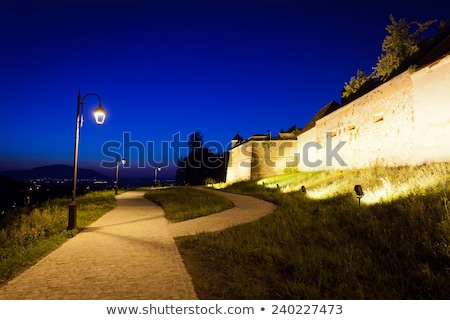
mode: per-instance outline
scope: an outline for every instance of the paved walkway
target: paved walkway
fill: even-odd
[[[185,268],[173,237],[207,231],[217,231],[239,223],[252,221],[274,210],[275,206],[270,203],[249,197],[222,193],[235,203],[235,208],[210,216],[174,224],[168,223],[161,208],[143,197],[144,191],[130,191],[117,196],[117,207],[107,213],[80,233],[46,256],[37,263],[4,285],[0,287],[0,299],[23,300],[27,299],[40,300],[60,299],[107,300],[162,300],[179,299],[192,300],[197,298],[192,281]]]
[[[236,225],[250,222],[259,219],[275,209],[275,205],[269,202],[264,201],[252,197],[222,192],[217,190],[198,187],[199,189],[225,196],[235,204],[235,207],[215,214],[169,225],[173,236],[177,237],[181,236],[192,235],[203,232],[210,232],[219,231]]]

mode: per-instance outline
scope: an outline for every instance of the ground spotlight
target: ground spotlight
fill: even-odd
[[[306,188],[303,184],[301,187],[301,191],[304,193],[306,193]]]
[[[363,189],[362,191],[362,186],[360,185],[355,185],[354,188],[354,190],[356,194],[356,196],[358,199],[359,207],[360,205],[360,201],[362,197],[364,194]]]

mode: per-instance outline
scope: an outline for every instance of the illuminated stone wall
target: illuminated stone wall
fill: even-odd
[[[450,54],[444,58],[429,66],[423,68],[413,73],[407,71],[403,73],[356,100],[317,121],[316,126],[298,137],[299,143],[298,153],[304,154],[305,144],[310,143],[309,153],[309,161],[300,161],[298,168],[303,171],[315,170],[366,167],[376,165],[392,166],[442,161],[450,161],[450,148],[446,147],[445,137],[450,137]],[[311,165],[311,159],[316,159],[315,165]],[[316,141],[317,149],[310,144]],[[338,161],[338,156],[342,161]]]
[[[387,166],[412,165],[428,162],[450,161],[450,93],[450,54],[443,58],[414,72],[406,71],[356,100],[316,121],[315,126],[299,135],[296,140],[266,140],[253,137],[231,149],[227,173],[227,182],[262,178],[283,173],[286,168],[297,167],[299,171],[357,168],[379,165]]]
[[[297,142],[296,138],[290,139],[272,139],[262,136],[253,136],[246,141],[235,147],[230,150],[226,182],[233,182],[254,179],[276,175],[284,173],[287,168],[297,169],[298,163],[296,158]]]
[[[246,142],[233,147],[229,152],[228,164],[227,168],[226,181],[231,183],[233,182],[249,180],[251,179],[252,152],[252,142]]]
[[[312,166],[306,161],[300,161],[299,170],[321,170],[329,168],[364,167],[376,164],[385,165],[398,165],[407,163],[413,152],[412,147],[414,123],[414,115],[411,90],[411,80],[408,73],[404,73],[394,79],[380,86],[371,92],[317,121],[313,129],[315,137],[310,133],[306,134],[310,140],[318,143],[317,148],[309,147],[309,154],[314,153],[320,163],[318,166]],[[298,139],[303,141],[298,144],[303,148],[304,144],[308,143],[303,134]]]
[[[431,162],[437,161],[441,162],[446,161],[450,161],[450,54],[445,58],[418,71],[411,75],[412,81],[412,90],[414,98],[414,111],[415,127],[414,150],[411,160],[416,163]]]

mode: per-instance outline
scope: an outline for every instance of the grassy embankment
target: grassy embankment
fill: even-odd
[[[450,164],[436,164],[424,166],[393,168],[374,168],[359,170],[294,173],[259,181],[236,183],[225,188],[226,191],[240,193],[262,198],[276,203],[278,207],[275,212],[255,222],[239,226],[217,233],[206,233],[176,239],[178,248],[193,279],[196,290],[201,299],[450,299]],[[361,184],[365,194],[359,207],[353,188],[355,184]],[[301,186],[306,186],[306,193],[301,191]]]
[[[178,222],[204,216],[231,208],[235,205],[226,198],[218,196],[208,192],[204,192],[190,187],[176,187],[174,188],[157,189],[147,192],[145,195],[146,198],[160,205],[163,209],[167,219],[172,222]]]
[[[21,271],[37,262],[42,257],[62,244],[66,239],[74,236],[79,230],[67,231],[68,215],[68,204],[72,201],[69,199],[54,199],[46,202],[41,206],[33,209],[25,208],[20,209],[15,212],[7,213],[7,217],[1,220],[0,229],[0,285]],[[115,207],[115,200],[114,191],[106,191],[102,192],[93,192],[89,193],[84,196],[77,198],[78,209],[77,214],[77,225],[80,230],[99,218],[101,216]]]
[[[201,299],[450,299],[450,273],[450,163],[425,166],[396,168],[375,168],[362,170],[295,173],[258,181],[237,183],[227,187],[227,191],[251,195],[271,201],[279,205],[275,212],[258,221],[216,233],[206,233],[177,239],[177,245],[194,282],[197,293]],[[65,231],[67,223],[67,200],[56,200],[39,209],[19,215],[20,219],[14,220],[13,227],[2,229],[0,233],[1,254],[0,281],[31,264],[44,254],[55,248],[74,232]],[[163,205],[169,220],[178,222],[224,209],[220,207],[211,210],[211,203],[222,202],[208,197],[209,193],[189,188],[174,188],[153,193],[149,198]],[[114,197],[111,193],[91,194],[79,200],[78,226],[83,227],[114,206]],[[353,189],[354,184],[362,184],[365,194],[359,207]],[[301,192],[301,185],[306,187],[306,193]]]

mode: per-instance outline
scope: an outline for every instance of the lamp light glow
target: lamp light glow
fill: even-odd
[[[161,171],[161,167],[156,167],[154,170],[154,182],[155,186],[158,186],[159,182],[158,184],[158,171]]]
[[[98,125],[102,125],[104,122],[106,117],[106,113],[101,104],[100,102],[99,108],[98,106],[93,112],[95,120]]]

